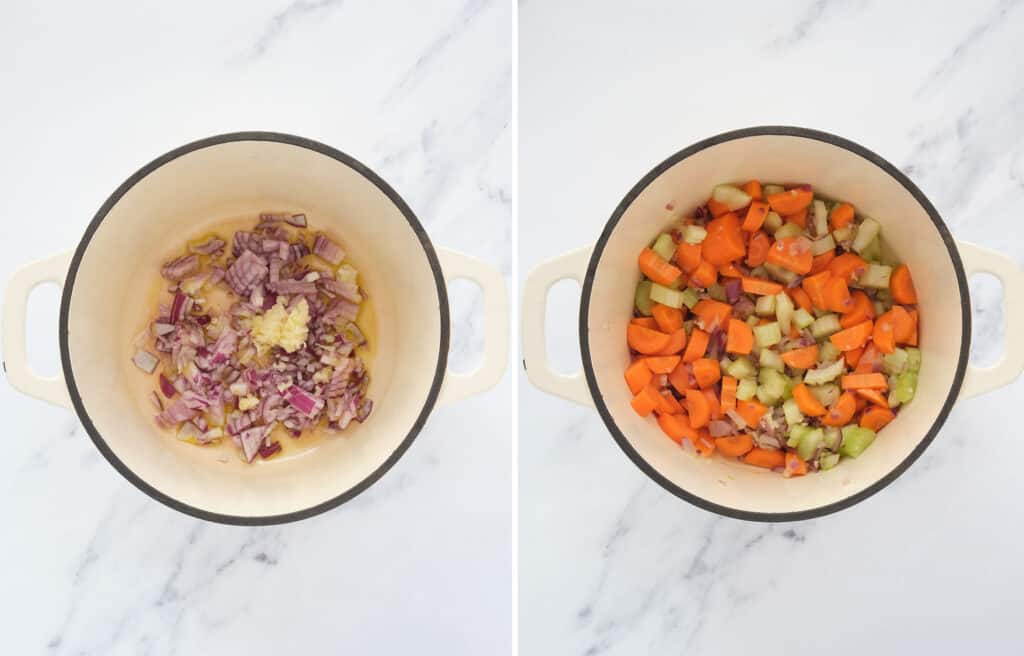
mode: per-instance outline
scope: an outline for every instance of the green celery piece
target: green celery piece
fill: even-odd
[[[819,362],[822,363],[832,362],[838,359],[842,356],[842,352],[832,344],[830,340],[825,340],[819,347]]]
[[[724,286],[718,283],[715,283],[708,287],[707,292],[708,294],[713,300],[721,302],[727,302],[727,295]]]
[[[812,430],[810,427],[804,424],[800,423],[793,424],[791,423],[789,428],[787,446],[791,448],[796,448],[803,436],[804,435]]]
[[[915,347],[907,347],[905,350],[908,356],[907,365],[908,370],[915,373],[919,372],[922,362],[922,355],[920,349]]]
[[[663,286],[657,283],[653,283],[650,292],[650,299],[655,302],[675,308],[681,308],[684,303],[683,292]]]
[[[707,233],[705,228],[697,225],[688,225],[683,228],[683,240],[689,244],[699,244],[703,242],[706,237]]]
[[[755,313],[759,316],[765,317],[774,316],[776,308],[774,296],[759,296],[755,304]]]
[[[821,455],[819,459],[819,466],[820,470],[825,471],[832,469],[837,465],[840,459],[840,455],[837,453],[826,452]]]
[[[635,296],[635,303],[636,307],[641,314],[645,316],[651,316],[653,303],[650,297],[650,294],[653,283],[649,280],[642,280],[637,286]]]
[[[896,348],[893,353],[883,356],[882,370],[889,375],[902,373],[907,367],[909,358],[907,351],[901,348]]]
[[[801,459],[808,461],[811,459],[818,448],[824,442],[824,432],[821,428],[816,428],[811,431],[803,435],[797,447],[797,452]]]
[[[808,385],[808,389],[815,398],[823,405],[827,407],[831,406],[840,397],[840,390],[838,386],[832,383],[823,385]]]
[[[880,234],[881,230],[881,224],[873,218],[867,217],[857,226],[857,231],[852,244],[852,249],[857,252],[862,254]]]
[[[688,287],[682,291],[683,297],[683,304],[692,309],[696,305],[699,300],[698,293],[694,288]]]
[[[796,399],[789,399],[783,402],[783,409],[787,423],[793,425],[804,421],[804,416],[795,400]]]
[[[830,313],[823,315],[814,321],[810,328],[812,334],[816,340],[821,340],[842,329],[837,315]]]
[[[770,233],[775,233],[783,225],[783,221],[780,215],[773,211],[769,211],[763,224],[763,228]]]
[[[834,380],[843,373],[845,365],[844,360],[840,359],[834,362],[824,366],[820,366],[815,369],[809,370],[805,373],[804,382],[809,385],[818,385],[828,383]]]
[[[744,356],[740,356],[726,369],[726,373],[731,376],[738,379],[752,378],[757,376],[757,370],[748,357]]]
[[[869,429],[853,425],[847,425],[842,430],[842,442],[840,448],[840,453],[845,456],[855,458],[862,454],[872,443],[876,436],[875,432]]]
[[[815,319],[811,314],[802,308],[797,308],[793,314],[793,320],[798,329],[803,330],[814,323]]]
[[[745,378],[739,380],[736,393],[736,397],[738,400],[747,401],[753,398],[756,394],[758,385],[755,380],[751,378]]]
[[[753,330],[756,342],[760,348],[764,349],[779,343],[782,339],[781,331],[777,322],[771,322],[766,324],[755,326]],[[761,297],[764,298],[773,298],[771,297]]]
[[[902,404],[912,401],[915,395],[918,379],[918,374],[909,371],[899,375],[893,388],[893,393],[898,401]]]
[[[775,312],[781,331],[785,334],[789,334],[794,312],[794,304],[786,292],[781,292],[775,296]]]
[[[803,234],[803,229],[795,223],[786,223],[775,231],[775,240],[798,236]]]
[[[666,233],[663,233],[658,236],[651,247],[654,252],[660,256],[663,260],[670,261],[674,255],[676,250],[676,246],[670,235]]]
[[[761,350],[759,357],[759,363],[761,367],[775,370],[780,372],[785,369],[785,365],[779,353],[771,349],[766,348]]]

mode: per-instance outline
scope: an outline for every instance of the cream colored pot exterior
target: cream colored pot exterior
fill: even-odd
[[[970,332],[970,309],[965,276],[977,271],[989,271],[1003,280],[1009,336],[1024,328],[1024,273],[1007,257],[961,241],[956,247],[933,207],[914,186],[893,167],[866,150],[832,135],[794,128],[755,128],[713,137],[667,160],[633,189],[613,215],[597,246],[584,248],[541,265],[530,274],[525,288],[522,331],[524,360],[530,380],[541,389],[581,403],[595,404],[620,445],[638,466],[673,493],[716,512],[744,518],[774,520],[804,518],[838,510],[876,492],[912,463],[934,436],[962,387],[964,397],[1010,383],[1024,367],[1024,345],[1009,339],[1003,360],[989,370],[967,367]],[[887,245],[912,269],[920,301],[923,362],[916,399],[902,410],[863,457],[845,460],[830,472],[793,479],[716,456],[708,460],[689,453],[664,436],[655,421],[634,414],[623,375],[630,358],[624,337],[639,276],[636,254],[674,220],[668,205],[688,211],[704,202],[715,183],[750,179],[808,183],[825,196],[851,200],[860,212],[880,220]],[[585,372],[570,377],[553,373],[544,354],[543,316],[547,289],[560,278],[575,278],[584,285],[579,327]]]
[[[149,165],[121,187],[98,214],[77,251],[30,265],[17,273],[9,285],[4,317],[4,355],[10,381],[20,390],[61,406],[74,406],[99,448],[123,474],[150,494],[178,509],[210,519],[239,523],[268,523],[302,518],[343,502],[373,482],[397,460],[421,427],[436,400],[455,400],[488,389],[500,379],[507,360],[507,302],[503,279],[495,269],[457,252],[435,252],[417,219],[392,189],[359,163],[326,146],[298,138],[267,133],[244,133],[217,137],[184,147]],[[376,404],[370,419],[323,443],[306,457],[255,466],[214,461],[200,448],[171,439],[155,430],[152,414],[137,402],[146,392],[136,373],[123,367],[138,329],[140,309],[151,306],[149,272],[185,238],[228,218],[277,208],[306,212],[313,227],[338,236],[372,299],[376,320],[376,342],[368,394]],[[449,332],[445,278],[469,277],[482,286],[485,303],[486,350],[482,367],[472,374],[445,374]],[[46,381],[28,372],[24,355],[24,310],[28,292],[41,281],[65,282],[60,328],[64,377]]]

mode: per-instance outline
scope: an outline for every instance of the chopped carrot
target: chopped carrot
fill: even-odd
[[[763,192],[761,183],[757,180],[751,180],[741,186],[741,189],[751,197],[755,201],[759,201],[763,199]]]
[[[808,208],[806,207],[797,212],[789,215],[783,215],[782,217],[786,222],[795,224],[802,228],[806,228],[808,213]]]
[[[638,259],[639,267],[645,276],[646,276],[656,283],[667,286],[671,285],[682,275],[680,270],[663,259],[659,255],[649,248],[644,248]]]
[[[726,347],[726,352],[741,355],[747,355],[753,350],[754,340],[752,328],[745,322],[737,319],[730,319],[728,327]]]
[[[708,405],[710,413],[710,417],[712,420],[721,418],[723,414],[719,398],[714,388],[708,388],[702,390],[702,392],[708,401]]]
[[[854,394],[850,392],[844,392],[828,410],[822,419],[822,423],[828,426],[835,427],[844,426],[852,420],[857,408],[857,400]]]
[[[871,373],[880,369],[882,364],[882,354],[873,343],[869,343],[866,347],[863,354],[855,367],[855,373]]]
[[[832,275],[843,278],[848,283],[853,282],[859,278],[867,269],[867,262],[857,254],[848,252],[838,256],[827,266]]]
[[[901,304],[912,305],[917,303],[917,294],[908,268],[906,264],[900,264],[892,273],[890,280],[890,290],[894,301]]]
[[[661,402],[659,406],[656,410],[659,414],[681,414],[685,411],[671,391],[667,389],[663,389],[661,392]]]
[[[833,276],[826,280],[823,290],[823,299],[826,304],[826,309],[840,313],[845,313],[851,311],[854,307],[854,302],[851,297],[846,280],[837,276]]]
[[[645,361],[641,358],[632,362],[625,372],[625,379],[630,390],[634,396],[650,383],[653,378],[653,373],[647,365]]]
[[[886,377],[880,373],[873,372],[871,373],[858,373],[843,375],[841,379],[841,385],[843,390],[854,390],[864,388],[880,390],[884,390],[888,389],[888,383]]]
[[[735,409],[736,399],[736,392],[738,388],[738,380],[734,377],[726,375],[722,376],[720,405],[723,413]]]
[[[684,437],[692,441],[698,438],[697,431],[691,426],[687,415],[683,414],[661,414],[657,416],[658,424],[666,435],[674,441],[681,444]]]
[[[706,226],[707,233],[701,245],[702,258],[713,265],[718,266],[745,256],[746,250],[738,218],[735,214],[730,212],[708,222]]]
[[[688,285],[699,288],[707,288],[714,284],[717,280],[717,271],[714,265],[709,262],[702,260],[698,266],[691,274]]]
[[[702,429],[698,433],[698,438],[692,442],[699,455],[703,457],[710,457],[716,449],[716,444],[714,438],[711,437],[707,430]]]
[[[829,218],[831,229],[836,230],[847,226],[853,222],[855,213],[854,208],[850,203],[841,203],[832,209]]]
[[[860,396],[856,394],[856,391],[853,391],[856,404],[855,413],[859,413],[865,409],[868,404],[867,400]]]
[[[783,475],[785,477],[794,477],[806,475],[808,470],[807,464],[796,452],[785,452],[785,461]]]
[[[812,313],[814,308],[810,297],[806,291],[800,287],[787,289],[788,294],[798,306],[807,312]]]
[[[702,299],[696,303],[692,310],[693,314],[697,317],[702,328],[707,331],[713,331],[716,327],[721,328],[725,327],[732,312],[732,306],[727,303],[716,301],[712,299]]]
[[[741,271],[736,268],[735,264],[730,262],[718,268],[718,273],[720,277],[729,278],[741,278],[743,275]]]
[[[784,466],[785,461],[784,452],[777,450],[766,449],[760,448],[752,448],[743,458],[744,463],[769,469],[773,469]]]
[[[681,327],[671,333],[669,345],[657,354],[661,356],[675,355],[682,351],[686,343],[687,337],[685,329]]]
[[[829,264],[833,261],[836,256],[834,249],[813,257],[812,267],[809,273],[812,275],[827,270]]]
[[[848,367],[856,367],[865,350],[865,346],[860,348],[850,350],[843,353],[844,358]]]
[[[698,385],[702,389],[707,389],[719,381],[721,377],[720,365],[718,360],[707,358],[699,358],[692,363],[693,373]]]
[[[658,325],[656,321],[653,317],[635,317],[631,319],[630,324],[637,325],[654,330],[658,330]]]
[[[680,395],[685,395],[686,390],[691,389],[690,376],[690,370],[685,362],[681,361],[672,372],[668,376],[669,383]]]
[[[807,369],[812,367],[817,363],[819,354],[819,346],[813,345],[788,351],[781,354],[781,358],[786,365],[793,368],[802,369]]]
[[[690,336],[689,341],[683,356],[683,362],[690,363],[704,356],[709,342],[709,334],[701,329],[694,328]]]
[[[810,416],[821,416],[826,413],[826,409],[811,392],[805,383],[797,384],[793,389],[793,398],[796,400],[798,407],[803,414]]]
[[[808,274],[813,264],[813,256],[810,249],[810,240],[801,235],[777,240],[770,248],[766,258],[767,262],[781,267],[800,275]]]
[[[657,408],[659,407],[662,402],[661,394],[652,384],[648,384],[638,393],[635,396],[631,403],[634,410],[641,416],[647,416]]]
[[[700,244],[692,244],[682,241],[676,247],[675,261],[683,271],[692,274],[701,263],[701,248]]]
[[[880,430],[894,419],[895,415],[890,409],[881,407],[874,407],[865,410],[860,419],[860,426],[872,430],[876,432]]]
[[[651,310],[653,317],[657,324],[660,331],[669,334],[683,327],[684,313],[681,309],[675,308],[658,303],[654,303]]]
[[[650,370],[656,374],[669,374],[678,365],[681,359],[677,354],[670,356],[655,356],[643,358]]]
[[[853,307],[840,318],[840,325],[845,329],[869,319],[873,319],[875,315],[874,305],[871,300],[863,291],[858,290],[851,293],[851,298],[853,302]]]
[[[814,308],[823,309],[827,309],[824,291],[826,283],[831,276],[831,272],[825,271],[820,273],[806,277],[801,284],[803,291],[805,291],[811,302]]]
[[[668,346],[671,339],[670,335],[634,324],[627,324],[627,342],[632,349],[640,353],[647,355],[656,355]]]
[[[771,281],[759,278],[749,277],[742,277],[742,290],[744,292],[756,295],[776,295],[782,292],[784,288],[781,284]]]
[[[813,199],[813,191],[808,188],[797,187],[796,188],[769,195],[767,199],[772,209],[782,216],[786,216],[794,214],[810,206]]]
[[[917,308],[912,308],[909,312],[913,321],[913,329],[911,337],[907,343],[910,346],[918,346],[919,314]]]
[[[691,426],[695,428],[699,428],[706,425],[710,421],[711,413],[710,405],[706,396],[700,390],[694,389],[688,389],[685,393],[687,410],[689,417]]]
[[[717,450],[725,456],[734,457],[742,457],[754,448],[754,443],[752,437],[748,434],[738,434],[730,436],[716,438],[716,444]]]
[[[769,206],[767,203],[754,200],[749,207],[741,227],[743,231],[752,232],[756,232],[761,228],[769,211]]]
[[[709,198],[706,204],[713,217],[718,217],[728,213],[730,211],[727,205],[714,200],[714,198]]]
[[[888,409],[889,405],[886,397],[880,392],[878,390],[866,388],[859,388],[854,390],[855,394],[877,406]]]
[[[856,349],[862,347],[872,335],[872,320],[867,320],[863,322],[842,330],[831,335],[830,340],[835,347],[842,351],[847,351]]]
[[[753,399],[744,401],[737,399],[736,406],[736,411],[751,428],[756,428],[759,424],[761,417],[770,410],[767,406]]]
[[[879,316],[875,322],[872,334],[872,340],[881,352],[887,354],[893,353],[895,349],[896,339],[896,325],[892,309]]]
[[[771,245],[771,240],[765,232],[759,230],[751,236],[748,245],[746,264],[751,267],[759,266],[764,263]]]
[[[894,336],[897,344],[907,344],[912,339],[915,326],[913,317],[902,305],[894,305],[891,310],[894,326]]]

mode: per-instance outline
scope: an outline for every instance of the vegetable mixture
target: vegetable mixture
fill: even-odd
[[[643,277],[636,290],[634,316],[627,328],[627,340],[633,359],[624,376],[634,398],[631,405],[640,416],[655,415],[660,428],[677,443],[692,445],[701,456],[710,457],[715,451],[748,464],[777,470],[787,477],[834,468],[842,458],[860,457],[904,404],[914,399],[921,359],[918,341],[917,297],[908,267],[891,262],[883,253],[879,221],[857,214],[853,205],[816,197],[810,185],[786,187],[752,181],[740,186],[716,185],[707,204],[660,236],[637,258]]]
[[[149,375],[159,372],[151,399],[159,412],[156,416],[158,426],[176,429],[178,439],[204,446],[230,437],[246,461],[270,458],[283,447],[271,434],[279,424],[294,439],[323,424],[334,430],[343,430],[353,421],[364,422],[374,406],[365,394],[370,379],[357,349],[367,341],[355,322],[365,295],[357,283],[357,271],[345,262],[343,248],[322,234],[309,234],[305,214],[264,213],[252,231],[236,231],[229,240],[213,236],[199,243],[188,243],[184,254],[164,264],[160,274],[170,282],[169,299],[158,307],[145,344],[132,358],[136,366]]]

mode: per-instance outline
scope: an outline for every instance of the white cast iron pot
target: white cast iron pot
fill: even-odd
[[[184,146],[146,165],[114,192],[92,220],[76,250],[33,263],[16,272],[8,285],[3,321],[4,362],[10,383],[24,393],[75,410],[99,450],[119,472],[148,495],[180,511],[212,521],[250,525],[280,523],[309,517],[348,501],[379,479],[409,447],[437,402],[451,402],[487,390],[499,380],[507,363],[508,309],[504,281],[497,270],[471,257],[433,247],[420,222],[399,195],[373,172],[346,154],[311,140],[277,133],[249,132],[217,136]],[[152,409],[138,403],[149,392],[138,372],[126,366],[141,317],[152,311],[151,282],[163,256],[205,227],[215,228],[220,217],[255,216],[269,207],[305,211],[313,228],[338,235],[360,273],[361,286],[369,292],[376,318],[376,341],[369,392],[375,410],[365,424],[352,424],[341,437],[326,440],[308,456],[252,465],[216,462],[201,449],[156,432]],[[458,278],[475,280],[483,289],[486,348],[481,368],[467,375],[446,372],[450,330],[446,281]],[[25,309],[31,288],[47,280],[63,285],[59,327],[62,375],[51,379],[37,377],[27,367],[25,352]]]
[[[606,224],[597,243],[542,264],[530,273],[525,286],[522,324],[524,361],[529,380],[539,388],[581,404],[596,406],[610,433],[632,461],[666,490],[707,510],[742,519],[785,521],[816,517],[848,507],[885,487],[910,466],[934,438],[957,398],[977,395],[1012,382],[1024,368],[1024,344],[1014,338],[1024,327],[1024,273],[1010,258],[965,242],[955,242],[934,207],[914,184],[890,163],[859,145],[827,133],[793,127],[758,127],[726,133],[700,142],[673,155],[647,174],[624,198]],[[622,376],[630,358],[625,337],[639,275],[636,258],[641,249],[672,221],[667,205],[686,210],[704,203],[715,183],[750,179],[808,183],[825,196],[850,200],[860,212],[880,220],[886,242],[912,272],[919,299],[923,361],[915,400],[904,408],[863,456],[844,460],[832,471],[793,479],[717,456],[707,459],[683,451],[649,418],[641,418],[630,408],[630,394]],[[1008,338],[1002,361],[983,370],[968,364],[972,320],[966,277],[982,270],[1003,280]],[[545,358],[544,323],[547,290],[555,281],[572,277],[582,285],[579,331],[583,371],[571,376],[555,374]]]

